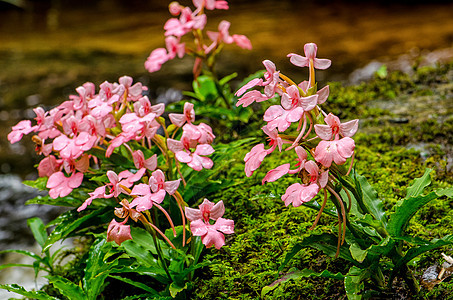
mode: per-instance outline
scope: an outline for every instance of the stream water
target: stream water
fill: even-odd
[[[99,84],[105,80],[114,81],[120,76],[128,74],[148,85],[153,95],[162,97],[169,88],[190,89],[192,59],[175,60],[165,64],[160,72],[148,75],[143,68],[143,63],[150,51],[164,45],[163,24],[170,16],[166,9],[167,1],[80,1],[61,0],[57,1],[29,1],[27,8],[14,8],[0,2],[0,249],[31,246],[32,240],[26,225],[26,218],[39,215],[47,220],[59,212],[57,208],[24,205],[25,200],[37,194],[19,183],[23,178],[30,179],[37,177],[32,167],[38,160],[29,139],[11,146],[5,138],[11,127],[21,119],[34,117],[31,109],[38,105],[52,106],[60,102],[78,86],[88,80]],[[240,79],[260,69],[262,60],[270,59],[291,75],[302,80],[306,75],[289,63],[285,55],[292,52],[303,54],[303,45],[307,42],[318,43],[318,57],[332,59],[333,65],[328,71],[319,73],[320,81],[334,80],[355,83],[368,79],[384,62],[390,69],[399,69],[410,72],[414,63],[431,64],[453,60],[453,3],[446,1],[438,3],[413,5],[380,1],[362,3],[358,1],[229,1],[231,10],[208,12],[208,25],[211,30],[215,29],[220,20],[226,19],[231,22],[230,33],[246,34],[254,46],[253,52],[227,46],[219,59],[218,70],[224,75],[237,71]]]

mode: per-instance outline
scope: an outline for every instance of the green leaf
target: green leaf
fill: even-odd
[[[75,198],[71,196],[61,197],[54,199],[47,195],[46,196],[42,196],[38,195],[38,196],[29,200],[24,204],[28,205],[30,204],[49,205],[67,207],[74,207],[78,206],[82,203],[81,200]]]
[[[367,209],[373,216],[376,220],[380,221],[384,228],[387,222],[385,213],[382,202],[378,197],[377,193],[374,189],[368,182],[365,177],[357,174],[355,176],[358,184],[362,192],[363,202]]]
[[[82,288],[69,280],[63,277],[56,275],[52,275],[54,276],[48,275],[50,276],[45,276],[53,286],[59,290],[61,294],[62,294],[70,299],[87,299],[87,295],[85,293]]]
[[[367,255],[368,251],[366,250],[362,250],[359,245],[358,245],[355,243],[351,245],[349,249],[353,258],[359,262],[363,262]]]
[[[178,293],[186,289],[187,287],[187,283],[182,287],[178,285],[174,282],[172,282],[169,287],[170,294],[174,299]]]
[[[219,80],[219,84],[223,86],[224,85],[230,81],[238,76],[238,75],[235,71],[235,73],[230,74]]]
[[[124,277],[112,275],[110,275],[108,276],[117,280],[122,281],[129,284],[144,290],[152,294],[153,295],[158,295],[158,292],[147,285],[141,282],[138,282]]]
[[[42,300],[60,300],[57,298],[53,297],[42,291],[28,291],[26,290],[22,287],[16,284],[0,284],[0,288],[16,293],[29,298],[31,299]],[[82,299],[84,298],[80,298],[78,299]]]
[[[47,232],[45,228],[45,226],[41,219],[39,217],[35,217],[27,220],[27,224],[30,228],[35,239],[38,244],[43,248],[48,237]]]
[[[154,268],[161,269],[157,259],[153,256],[151,252],[146,248],[137,243],[132,239],[133,240],[129,240],[125,241],[121,244],[121,248],[125,250],[128,255],[134,258],[138,261],[138,263],[142,264],[148,267],[152,267]],[[165,273],[162,268],[162,273],[165,274]]]
[[[363,250],[357,243],[352,243],[349,249],[353,258],[361,263],[368,257],[366,256],[371,256],[370,260],[373,260],[373,256],[378,256],[378,257],[387,255],[394,247],[394,243],[388,236],[384,239],[380,240],[379,244],[374,244],[370,245],[367,249]]]
[[[426,186],[427,186],[431,183],[431,179],[430,174],[432,171],[432,169],[426,168],[423,176],[415,179],[413,184],[409,187],[407,189],[407,193],[405,199],[408,199],[412,197],[416,197],[420,195],[422,193]]]
[[[193,87],[194,91],[197,95],[201,101],[208,101],[217,98],[218,94],[216,85],[214,81],[210,76],[206,75],[202,75],[197,78],[197,79],[193,81]]]
[[[282,271],[285,266],[298,252],[304,248],[309,247],[322,251],[329,256],[334,257],[337,251],[337,246],[338,240],[336,236],[326,233],[318,235],[312,235],[306,238],[301,242],[294,245],[290,252],[288,252],[283,263],[279,268],[279,271]],[[340,251],[339,257],[340,257],[355,264],[359,263],[352,257],[350,252],[348,248],[341,246]]]
[[[34,265],[28,264],[12,263],[8,263],[10,264],[4,264],[0,265],[0,270],[5,269],[3,268],[14,267],[25,267],[34,268]]]
[[[346,294],[349,300],[359,300],[363,297],[359,294],[363,291],[364,287],[363,279],[368,275],[365,273],[369,272],[365,269],[362,269],[355,266],[352,266],[349,270],[349,272],[345,275],[344,282]]]
[[[57,241],[68,237],[74,235],[75,232],[84,228],[87,226],[97,225],[105,223],[103,214],[111,215],[111,209],[107,207],[102,209],[92,210],[88,210],[84,213],[80,213],[75,210],[68,211],[62,214],[57,218],[51,222],[47,223],[47,227],[54,225],[56,225],[54,229],[51,233],[44,246],[43,251],[47,250]]]
[[[47,188],[46,186],[48,178],[46,177],[40,177],[35,180],[31,181],[23,181],[22,183],[28,186],[41,190],[47,190]]]
[[[400,268],[416,257],[424,253],[435,249],[444,246],[453,244],[453,234],[449,234],[451,235],[447,235],[440,239],[434,239],[425,245],[410,248],[406,253],[395,265],[393,270],[392,277],[397,274]]]
[[[144,229],[137,227],[133,226],[135,227],[131,227],[131,231],[132,241],[137,244],[153,254],[157,255],[157,252],[152,235],[149,232]]]
[[[293,271],[287,273],[282,277],[271,284],[267,286],[264,287],[261,292],[261,297],[264,298],[264,296],[279,286],[280,284],[292,279],[297,280],[304,277],[308,277],[312,276],[330,278],[342,280],[345,276],[340,273],[335,273],[337,274],[332,273],[327,270],[325,270],[320,273],[318,273],[308,269],[299,270],[295,269],[297,270]]]
[[[411,197],[398,202],[396,208],[395,213],[391,215],[387,229],[390,235],[394,237],[398,237],[402,236],[409,223],[410,219],[416,214],[419,209],[429,202],[442,196],[452,197],[453,192],[453,188],[448,188],[430,192],[428,195],[422,196]]]
[[[89,299],[97,299],[99,294],[103,291],[105,279],[107,278],[112,269],[118,264],[118,260],[110,261],[111,262],[104,261],[104,258],[108,252],[112,249],[112,245],[106,241],[105,237],[101,237],[92,245],[90,249],[88,258],[86,262],[85,273],[83,279],[82,278],[83,286]]]

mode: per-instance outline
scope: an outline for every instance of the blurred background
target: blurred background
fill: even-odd
[[[90,80],[98,86],[104,81],[116,82],[120,76],[129,75],[148,86],[153,99],[172,97],[181,90],[191,90],[193,58],[178,59],[165,63],[159,72],[151,74],[144,69],[144,61],[153,49],[164,46],[163,24],[172,16],[168,13],[168,0],[9,0],[0,2],[0,249],[19,247],[30,242],[25,219],[34,216],[50,219],[57,211],[49,207],[23,206],[24,201],[36,193],[20,184],[22,179],[35,179],[37,174],[33,167],[39,160],[34,153],[31,140],[27,138],[11,146],[6,138],[12,126],[24,118],[34,118],[33,108],[40,105],[47,109],[66,100],[70,94],[75,94],[75,88]],[[307,78],[306,71],[291,65],[285,55],[292,52],[303,54],[303,44],[314,41],[318,46],[318,57],[332,59],[332,68],[316,74],[321,82],[336,81],[353,84],[369,79],[384,63],[389,70],[400,70],[410,73],[415,65],[429,65],[453,60],[453,1],[315,1],[277,0],[249,1],[229,0],[230,10],[208,11],[208,29],[216,30],[219,22],[224,19],[231,22],[230,34],[245,34],[253,44],[252,52],[228,44],[219,58],[217,67],[220,77],[238,71],[238,82],[248,75],[262,68],[263,59],[273,60],[279,69],[301,81]],[[181,0],[182,5],[191,5],[190,1]]]

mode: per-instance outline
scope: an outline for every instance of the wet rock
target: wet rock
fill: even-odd
[[[23,184],[21,178],[16,175],[0,175],[0,250],[18,248],[34,244],[34,240],[32,236],[31,232],[27,226],[27,218],[41,217],[45,224],[64,210],[59,207],[55,207],[44,205],[25,205],[26,201],[40,194],[42,195],[46,194],[38,191]]]

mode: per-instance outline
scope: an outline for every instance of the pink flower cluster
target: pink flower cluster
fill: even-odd
[[[204,245],[209,248],[213,245],[219,250],[225,243],[225,239],[222,233],[229,234],[234,233],[234,221],[232,220],[222,218],[225,211],[224,205],[222,200],[215,204],[204,198],[203,204],[199,205],[199,209],[195,209],[187,207],[185,209],[185,216],[191,221],[190,226],[191,231],[194,236],[200,236]],[[215,220],[214,224],[210,224],[210,220]]]
[[[291,169],[291,164],[287,163],[267,172],[262,182],[272,182],[287,174],[297,174],[301,181],[288,187],[282,199],[287,207],[291,203],[296,207],[314,198],[320,190],[326,187],[329,181],[329,169],[333,163],[340,166],[353,156],[355,144],[352,138],[358,128],[358,119],[341,123],[338,117],[331,113],[327,114],[318,106],[327,100],[329,93],[329,87],[327,86],[317,91],[315,81],[315,69],[327,69],[332,62],[327,59],[320,59],[316,57],[317,47],[315,43],[309,43],[304,46],[305,56],[294,54],[289,54],[290,60],[295,66],[308,67],[310,76],[309,80],[297,84],[277,70],[275,64],[268,60],[263,61],[266,71],[263,78],[253,79],[238,90],[235,94],[240,97],[236,105],[248,106],[254,102],[262,102],[272,98],[277,94],[280,98],[280,104],[271,106],[265,111],[263,119],[267,123],[262,129],[268,137],[270,147],[266,150],[264,144],[255,145],[244,158],[245,164],[245,173],[249,177],[259,168],[265,157],[273,152],[277,147],[281,153],[283,144],[293,144],[285,150],[294,149],[297,156],[294,169]],[[284,137],[279,134],[290,129],[293,123],[297,124],[297,136],[285,133]],[[312,148],[305,142],[320,139],[316,147]],[[264,87],[264,92],[254,90],[246,91],[255,87]],[[323,115],[325,124],[315,123]],[[314,128],[315,136],[309,137]],[[313,159],[309,159],[309,154]]]
[[[227,1],[205,0],[192,0],[195,7],[194,11],[189,7],[182,6],[177,2],[172,2],[169,6],[169,11],[176,18],[171,18],[164,24],[165,36],[165,48],[158,48],[152,51],[145,63],[145,68],[150,72],[158,71],[164,63],[176,57],[182,58],[186,54],[193,55],[196,59],[194,69],[194,75],[200,74],[202,61],[207,60],[210,55],[214,55],[221,45],[235,43],[240,47],[246,49],[251,49],[252,45],[247,37],[243,35],[229,34],[230,23],[227,21],[221,21],[216,32],[206,31],[207,38],[203,38],[203,31],[207,22],[207,17],[204,13],[205,10],[223,9],[229,9]],[[189,33],[192,33],[195,38],[194,46],[187,45],[181,39]],[[210,44],[203,44],[206,39],[210,39]]]
[[[195,124],[195,114],[192,103],[185,103],[183,114],[170,113],[169,117],[173,127],[171,131],[167,129],[163,115],[165,108],[164,104],[152,105],[149,99],[142,94],[147,88],[140,83],[133,84],[132,77],[125,76],[120,78],[118,83],[103,82],[97,95],[94,83],[87,83],[76,89],[78,94],[47,112],[39,107],[34,110],[36,114],[36,126],[29,120],[22,121],[12,128],[8,138],[11,143],[19,142],[25,134],[34,133],[33,139],[36,144],[36,152],[45,156],[38,165],[39,177],[48,177],[47,186],[51,198],[64,197],[83,184],[85,177],[91,178],[93,173],[99,174],[98,169],[104,170],[105,161],[114,154],[122,156],[133,162],[133,167],[127,167],[114,163],[106,173],[107,183],[96,188],[78,209],[79,212],[86,209],[94,199],[115,198],[121,207],[115,209],[115,216],[124,219],[121,223],[113,219],[108,229],[108,239],[120,243],[131,238],[129,225],[125,225],[129,217],[135,222],[139,221],[147,224],[159,232],[143,212],[155,207],[164,213],[173,229],[174,225],[169,215],[161,205],[167,194],[175,199],[180,209],[184,225],[185,219],[183,210],[186,205],[178,191],[181,181],[186,185],[180,169],[182,163],[197,171],[211,168],[213,163],[209,156],[215,151],[211,145],[215,137],[210,126],[204,123]],[[172,180],[166,178],[167,171],[171,172],[173,179],[178,173],[180,178]],[[158,166],[158,156],[163,158],[163,166]],[[164,136],[159,134],[158,130],[163,130]],[[141,151],[145,147],[150,151]]]

